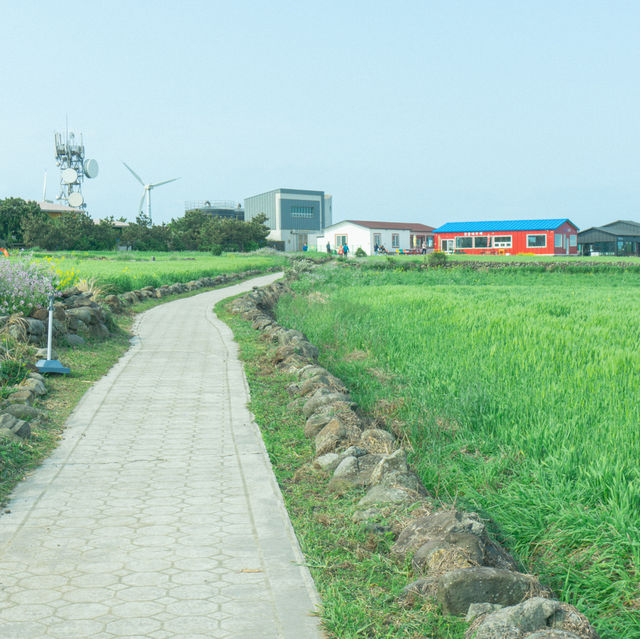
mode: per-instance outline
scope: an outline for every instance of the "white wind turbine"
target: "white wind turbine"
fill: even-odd
[[[150,191],[154,188],[177,180],[181,178],[175,178],[157,183],[153,183],[146,184],[127,164],[123,162],[124,165],[144,188],[138,209],[141,214],[144,201],[146,196],[147,202],[147,216],[151,221],[151,212]]]

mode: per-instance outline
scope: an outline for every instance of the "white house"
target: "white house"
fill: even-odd
[[[361,247],[367,255],[373,255],[376,247],[383,247],[389,252],[397,252],[401,250],[420,249],[424,243],[428,249],[433,249],[434,245],[433,227],[417,223],[408,223],[373,221],[345,220],[324,228],[324,236],[317,238],[317,247],[319,251],[326,251],[328,243],[332,252],[340,246],[346,244],[353,255]]]

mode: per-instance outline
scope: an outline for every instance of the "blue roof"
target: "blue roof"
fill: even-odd
[[[462,222],[453,222],[447,223],[437,228],[432,232],[436,233],[475,232],[484,232],[525,231],[531,231],[554,230],[566,222],[573,224],[569,219],[565,218],[563,219],[512,220],[492,221]]]

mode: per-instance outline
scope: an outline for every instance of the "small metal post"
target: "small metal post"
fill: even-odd
[[[52,360],[52,339],[54,300],[54,295],[49,296],[49,318],[48,331],[47,354],[47,360],[38,360],[36,363],[36,367],[39,372],[43,374],[47,373],[68,374],[70,373],[70,369],[64,366],[57,360]]]
[[[47,360],[52,360],[52,332],[53,320],[54,302],[54,298],[53,294],[49,296],[49,301],[48,332],[47,355]]]

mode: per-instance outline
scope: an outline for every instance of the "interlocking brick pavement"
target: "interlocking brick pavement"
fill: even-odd
[[[312,639],[322,637],[318,619],[312,614],[319,601],[290,524],[258,430],[246,406],[249,394],[230,331],[211,311],[216,301],[277,279],[273,275],[159,306],[144,314],[137,324],[138,343],[87,393],[69,419],[63,441],[50,458],[14,491],[8,513],[0,516],[0,638],[110,639],[118,637],[154,639],[245,638]]]

